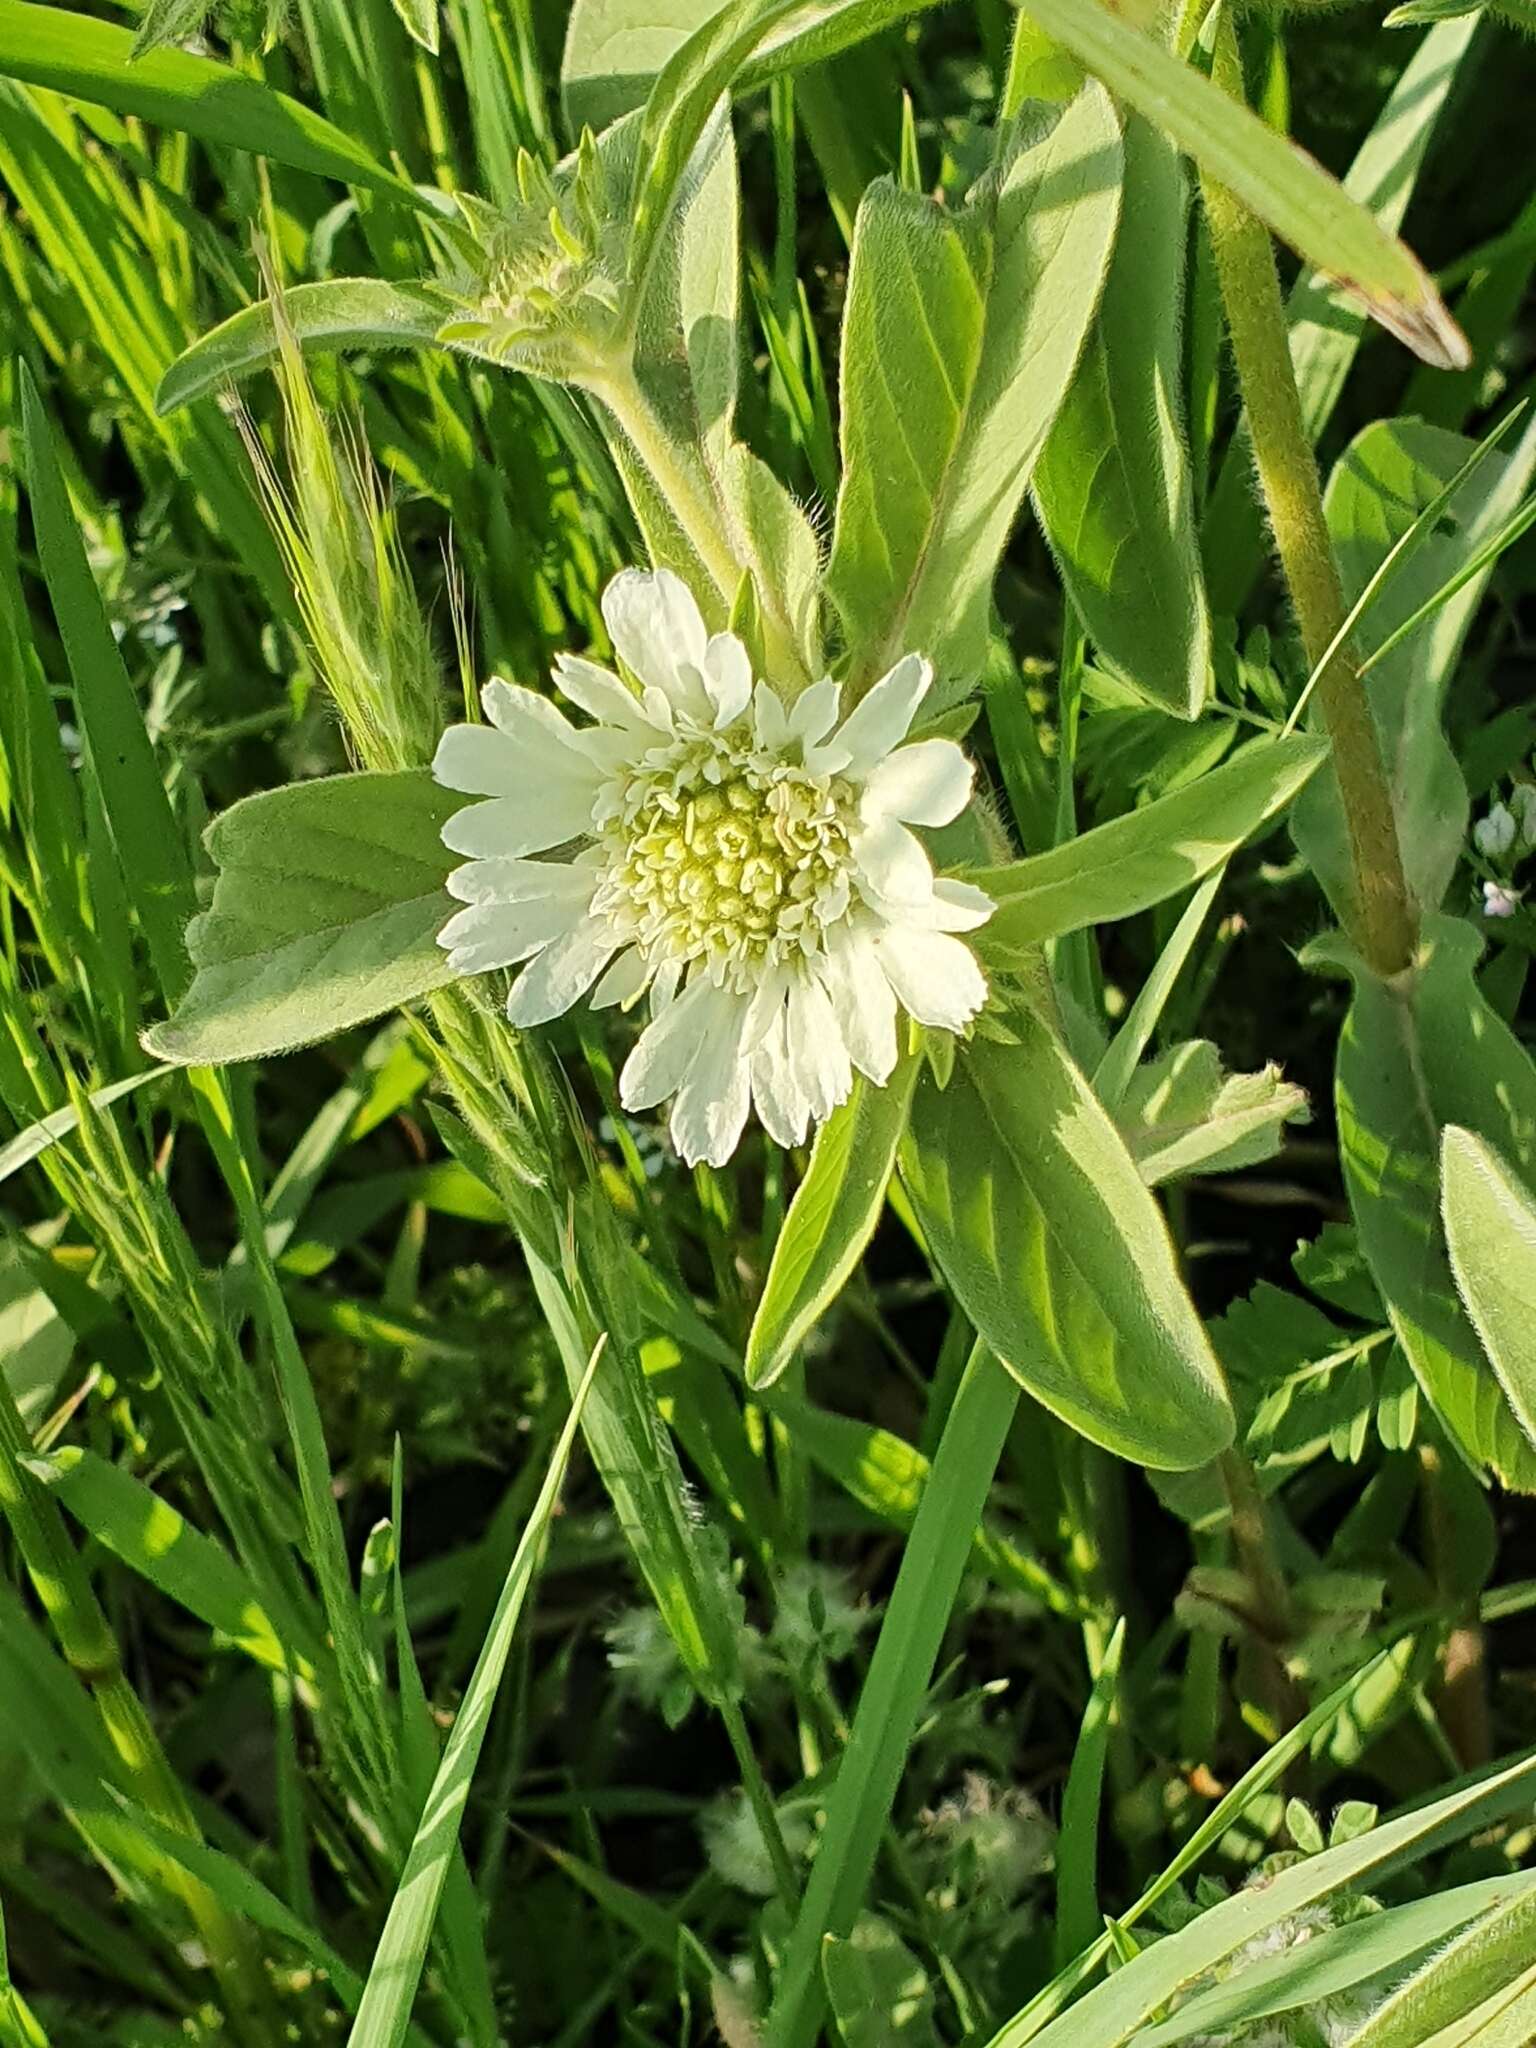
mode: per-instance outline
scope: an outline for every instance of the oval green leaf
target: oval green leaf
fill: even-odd
[[[442,986],[453,977],[436,935],[456,907],[443,886],[457,859],[441,845],[441,828],[461,800],[435,785],[428,770],[334,776],[259,794],[232,806],[211,825],[206,842],[219,871],[211,907],[188,926],[187,945],[196,975],[173,1016],[144,1035],[146,1046],[160,1057],[178,1064],[216,1064],[282,1052],[336,1034]]]
[[[1220,1367],[1181,1280],[1164,1221],[1118,1132],[1055,1036],[1031,1013],[1016,1019],[1017,1044],[975,1043],[958,1059],[947,1088],[925,1075],[917,1090],[900,1169],[932,1251],[956,1297],[979,1333],[1034,1396],[1069,1424],[1119,1455],[1158,1469],[1184,1470],[1205,1463],[1229,1445],[1236,1425]]]

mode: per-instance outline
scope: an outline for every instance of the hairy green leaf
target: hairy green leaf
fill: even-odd
[[[1283,1080],[1279,1068],[1271,1063],[1258,1073],[1226,1075],[1216,1046],[1208,1041],[1191,1041],[1170,1048],[1138,1069],[1114,1114],[1148,1187],[1195,1173],[1229,1172],[1270,1158],[1280,1149],[1286,1121],[1306,1116],[1305,1091]]]
[[[1131,107],[1161,128],[1208,173],[1221,181],[1306,260],[1347,286],[1377,319],[1425,360],[1446,367],[1464,367],[1467,346],[1426,272],[1408,250],[1314,160],[1157,41],[1093,0],[1028,0],[1027,12]]]
[[[336,776],[261,793],[232,806],[211,825],[206,842],[218,870],[211,907],[193,920],[186,936],[196,975],[173,1016],[147,1033],[145,1042],[158,1056],[179,1064],[216,1064],[284,1051],[332,1035],[440,987],[453,977],[435,937],[455,907],[443,884],[457,861],[441,844],[440,829],[461,801],[421,770]]]
[[[868,684],[908,650],[928,654],[939,674],[936,708],[971,687],[985,658],[992,578],[1035,463],[1078,360],[1107,265],[1119,199],[1121,146],[1113,109],[1098,87],[1087,87],[1067,108],[1044,110],[1009,126],[995,166],[959,213],[883,180],[870,188],[860,208],[851,265],[841,367],[844,471],[827,584],[847,631],[855,682]]]
[[[445,302],[422,287],[352,277],[295,285],[283,295],[283,313],[301,347],[320,351],[433,346],[445,314]],[[156,392],[156,410],[164,415],[268,365],[279,352],[278,332],[271,303],[263,302],[240,311],[194,343],[167,370]]]
[[[1512,1407],[1528,1437],[1536,1444],[1536,1200],[1493,1148],[1470,1131],[1450,1125],[1443,1134],[1443,1214],[1449,1253],[1458,1290]]]
[[[1120,221],[1103,293],[1080,363],[1041,452],[1033,483],[1036,507],[1070,595],[1102,663],[1154,704],[1183,718],[1197,715],[1211,687],[1210,622],[1195,526],[1190,461],[1184,426],[1182,323],[1187,194],[1183,165],[1165,137],[1134,113],[1123,122],[1124,190]]]
[[[1031,1013],[1017,1018],[1018,1043],[976,1042],[961,1056],[946,1088],[927,1075],[919,1084],[901,1157],[902,1176],[936,1260],[970,1321],[1033,1395],[1068,1423],[1120,1455],[1157,1468],[1183,1470],[1214,1458],[1231,1440],[1235,1424],[1222,1373],[1180,1278],[1166,1226],[1125,1145],[1055,1036]]]
[[[1491,575],[1491,563],[1370,670],[1367,688],[1392,789],[1409,886],[1425,909],[1438,909],[1465,842],[1469,809],[1464,779],[1442,729],[1442,705],[1464,641]],[[1463,467],[1475,449],[1463,438],[1414,421],[1379,421],[1361,432],[1334,469],[1325,503],[1348,601],[1357,600],[1392,548]],[[1510,454],[1489,453],[1454,494],[1429,533],[1396,566],[1361,621],[1356,644],[1367,657],[1446,583],[1507,520],[1524,495],[1536,466],[1536,423],[1530,424]],[[1330,764],[1301,798],[1292,817],[1293,836],[1336,908],[1347,903],[1353,886],[1351,854],[1335,775]]]
[[[1464,22],[1434,30],[1415,51],[1342,181],[1344,191],[1367,207],[1393,233],[1400,227],[1432,138],[1474,37],[1475,23]],[[1327,276],[1310,270],[1297,281],[1287,302],[1291,352],[1304,419],[1311,439],[1317,442],[1334,413],[1368,324],[1366,310]],[[1233,439],[1205,507],[1202,540],[1211,602],[1220,612],[1239,613],[1268,553],[1263,514],[1253,487],[1253,451],[1245,427]]]
[[[1365,1255],[1401,1345],[1424,1392],[1470,1459],[1514,1490],[1536,1491],[1536,1454],[1479,1345],[1455,1292],[1440,1213],[1439,1176],[1442,1128],[1453,1124],[1476,1134],[1527,1176],[1536,1171],[1536,1069],[1522,1046],[1483,998],[1474,971],[1482,943],[1471,925],[1440,916],[1428,921],[1419,962],[1389,983],[1376,978],[1340,938],[1315,943],[1308,962],[1346,971],[1354,982],[1354,1000],[1341,1036],[1336,1078],[1336,1108],[1345,1179]]]
[[[1003,867],[976,871],[971,877],[999,906],[977,938],[982,950],[1020,951],[1065,933],[1128,917],[1188,888],[1229,858],[1236,848],[1285,808],[1325,758],[1327,744],[1303,735],[1256,742],[1191,785],[1040,854]]]

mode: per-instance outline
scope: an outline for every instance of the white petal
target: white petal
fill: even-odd
[[[747,708],[752,698],[753,684],[751,660],[743,643],[734,634],[715,634],[708,643],[701,668],[704,685],[714,707],[716,729],[723,729],[735,722]]]
[[[671,701],[689,707],[698,695],[698,685],[681,674],[684,663],[696,671],[703,661],[707,640],[705,624],[690,591],[674,573],[664,570],[649,573],[631,569],[622,572],[608,584],[601,601],[602,614],[618,655],[641,683],[662,690]]]
[[[807,975],[794,980],[789,990],[787,1027],[789,1059],[797,1090],[809,1104],[812,1117],[819,1121],[846,1099],[852,1088],[851,1064],[830,998],[820,982]]]
[[[820,963],[822,978],[853,1064],[877,1085],[884,1086],[895,1066],[899,1051],[896,996],[884,971],[871,934],[846,928],[833,936]]]
[[[605,920],[589,917],[534,957],[513,985],[507,1000],[506,1011],[509,1021],[524,1028],[545,1023],[571,1008],[599,976],[615,949],[618,940]]]
[[[473,975],[517,964],[564,935],[585,918],[586,899],[562,900],[559,896],[518,902],[508,900],[477,902],[452,916],[438,934],[438,944],[450,951],[449,966],[458,975]]]
[[[776,1143],[787,1148],[805,1143],[811,1116],[810,1102],[798,1088],[788,1056],[787,1011],[782,1002],[768,1029],[750,1055],[750,1074],[753,1100],[763,1126]]]
[[[716,987],[705,975],[700,975],[654,1016],[631,1052],[620,1077],[620,1099],[626,1110],[637,1111],[651,1108],[677,1091],[706,1039],[727,1024],[741,999]]]
[[[600,869],[601,862],[589,853],[571,862],[510,858],[492,858],[468,861],[451,872],[446,881],[448,892],[464,903],[516,902],[558,898],[585,903],[590,897]]]
[[[935,881],[933,900],[918,917],[901,919],[902,922],[919,922],[926,928],[954,932],[973,930],[986,923],[997,906],[980,888],[956,879],[941,877]]]
[[[595,793],[600,779],[597,769],[582,753],[555,734],[533,729],[529,735],[517,737],[491,726],[457,725],[448,728],[441,737],[432,764],[433,777],[442,786],[469,794],[493,796],[517,796],[532,782],[553,779],[574,792],[585,789]]]
[[[633,947],[618,955],[593,989],[589,1001],[593,1010],[616,1006],[627,1007],[643,993],[650,971],[644,957],[638,948]]]
[[[823,739],[836,722],[840,703],[840,687],[830,678],[823,678],[802,691],[791,708],[789,720],[790,732],[807,746],[814,745]]]
[[[555,659],[554,670],[555,679],[566,696],[594,720],[630,731],[645,740],[657,730],[642,700],[609,670],[582,658],[560,653]]]
[[[901,746],[877,765],[866,782],[862,805],[866,814],[884,813],[910,824],[938,827],[951,822],[964,808],[970,796],[974,777],[973,765],[954,741],[932,739]]]
[[[755,687],[753,703],[755,731],[759,745],[772,753],[780,753],[787,747],[790,729],[788,715],[785,705],[775,689],[767,681],[759,680]]]
[[[637,734],[604,726],[576,729],[548,699],[524,687],[493,679],[481,694],[485,709],[494,726],[517,747],[524,781],[531,775],[558,774],[578,776],[593,784],[635,758]],[[638,730],[648,734],[648,725]]]
[[[676,996],[682,973],[682,963],[674,959],[666,959],[657,970],[650,991],[651,1016],[656,1017],[673,1002]]]
[[[935,879],[927,853],[912,832],[893,818],[883,817],[859,831],[850,843],[850,850],[858,866],[861,880],[879,907],[919,908],[931,902]]]
[[[932,669],[926,659],[910,653],[870,689],[826,744],[825,753],[842,753],[845,772],[857,780],[867,776],[878,762],[904,740],[922,700],[931,685]]]
[[[553,779],[543,785],[532,785],[517,796],[505,796],[474,804],[453,814],[443,827],[441,836],[445,847],[475,859],[517,857],[544,852],[585,835],[591,824],[592,798]]]
[[[669,1122],[673,1141],[686,1164],[725,1165],[740,1140],[750,1105],[750,1076],[742,1045],[749,999],[732,995],[733,1014],[715,1024],[705,1038],[674,1103]]]
[[[978,1014],[988,996],[986,979],[970,950],[958,939],[945,933],[895,925],[884,928],[875,940],[881,963],[902,1005],[920,1023],[950,1030],[961,1030]]]
[[[792,977],[789,969],[781,965],[770,970],[762,979],[750,1000],[745,1030],[744,1046],[747,1052],[753,1052],[773,1027],[782,1022],[786,998]]]

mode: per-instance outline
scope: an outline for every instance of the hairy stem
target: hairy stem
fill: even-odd
[[[1326,523],[1314,454],[1306,431],[1290,353],[1287,326],[1269,232],[1225,186],[1203,176],[1202,189],[1232,347],[1265,504],[1308,661],[1315,667],[1333,644],[1347,609]],[[1417,942],[1417,918],[1407,886],[1391,797],[1373,715],[1354,655],[1346,644],[1331,656],[1317,681],[1318,702],[1329,737],[1350,843],[1354,882],[1352,913],[1345,921],[1368,964],[1380,975],[1397,974],[1411,962]],[[1241,63],[1232,21],[1222,18],[1212,75],[1235,96],[1242,97]]]
[[[618,430],[617,456],[622,475],[636,463],[651,487],[653,505],[634,504],[642,529],[653,528],[658,516],[669,522],[711,586],[723,615],[731,615],[744,574],[752,572],[760,614],[764,657],[776,680],[797,689],[810,679],[803,651],[772,574],[772,565],[748,558],[755,553],[735,530],[730,504],[712,479],[706,454],[692,442],[679,439],[660,418],[631,364],[609,364],[585,377],[585,387],[603,407]],[[634,501],[635,489],[626,474],[626,487]]]

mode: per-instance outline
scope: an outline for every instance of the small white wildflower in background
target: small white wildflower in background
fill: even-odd
[[[1485,816],[1473,826],[1474,843],[1481,854],[1491,860],[1503,858],[1513,847],[1516,835],[1516,821],[1510,810],[1501,802],[1496,802]]]
[[[897,1062],[899,1010],[923,1024],[958,1032],[976,1017],[988,994],[982,969],[956,934],[982,925],[994,906],[978,888],[938,877],[912,827],[950,823],[970,798],[973,767],[949,739],[906,740],[932,678],[928,662],[909,653],[842,718],[839,686],[823,679],[787,702],[770,681],[755,680],[745,645],[730,633],[709,635],[693,598],[676,575],[628,570],[608,585],[602,608],[613,643],[640,692],[586,659],[558,657],[556,681],[595,723],[577,728],[536,691],[493,680],[483,695],[490,726],[451,727],[438,748],[433,771],[442,785],[484,798],[450,818],[443,841],[467,858],[447,886],[466,905],[439,934],[456,971],[468,975],[525,963],[508,997],[507,1016],[522,1027],[550,1021],[590,992],[594,1006],[630,1005],[649,990],[652,1016],[621,1073],[621,1101],[635,1112],[674,1098],[670,1132],[685,1161],[722,1164],[736,1147],[751,1106],[777,1142],[793,1146],[850,1094],[854,1069],[883,1085]]]
[[[1482,885],[1484,917],[1505,918],[1515,915],[1520,905],[1522,892],[1495,881],[1484,881]]]
[[[701,1814],[699,1823],[707,1858],[716,1875],[736,1888],[757,1897],[769,1898],[777,1887],[773,1865],[757,1817],[743,1791],[720,1794]],[[779,1813],[779,1830],[790,1857],[802,1857],[811,1843],[811,1826],[803,1813]]]
[[[1536,847],[1536,783],[1516,782],[1512,788],[1509,804],[1516,825],[1520,847],[1524,852]]]

